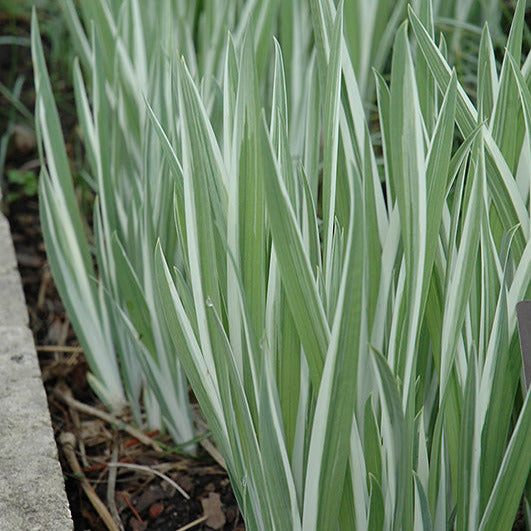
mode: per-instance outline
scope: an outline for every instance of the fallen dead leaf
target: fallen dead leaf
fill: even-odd
[[[224,526],[226,522],[226,518],[224,513],[222,507],[220,496],[218,493],[213,493],[211,492],[207,498],[203,498],[201,501],[203,508],[204,514],[208,517],[206,521],[206,525],[214,529],[220,529]]]
[[[167,495],[164,490],[160,485],[149,485],[135,501],[135,507],[139,513],[143,512],[151,506],[156,503],[163,499],[167,498]]]

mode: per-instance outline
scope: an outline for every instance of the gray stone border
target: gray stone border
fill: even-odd
[[[0,212],[0,530],[19,531],[55,531],[72,530],[73,526],[65,490],[45,394],[32,335],[28,327],[28,316],[8,223],[5,217]]]

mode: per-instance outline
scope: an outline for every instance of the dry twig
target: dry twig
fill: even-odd
[[[73,473],[78,477],[82,487],[88,498],[107,528],[111,531],[120,531],[104,503],[101,500],[83,473],[76,456],[75,447],[76,439],[74,434],[70,432],[62,432],[59,438],[63,452]]]
[[[74,399],[69,389],[63,386],[64,387],[57,386],[54,390],[54,394],[61,400],[69,406],[74,408],[82,412],[100,419],[107,423],[115,426],[119,429],[124,431],[145,445],[151,447],[158,453],[162,453],[163,451],[157,443],[143,433],[143,432],[124,422],[115,416],[88,405]]]
[[[199,441],[201,445],[218,464],[227,472],[227,466],[225,460],[219,451],[213,443],[208,439],[203,439]],[[196,410],[194,413],[194,419],[198,435],[202,435],[208,430],[208,426],[199,415]]]
[[[107,464],[108,467],[119,467],[151,473],[159,477],[167,482],[177,490],[185,499],[189,500],[190,498],[187,492],[174,481],[166,475],[151,467],[143,465],[132,464],[126,463],[116,462],[112,462]]]
[[[83,349],[80,347],[61,345],[37,345],[36,348],[37,352],[59,352],[75,354],[82,353]]]
[[[124,527],[121,521],[118,510],[116,505],[115,496],[115,492],[117,473],[117,468],[111,467],[109,471],[107,489],[106,495],[107,499],[107,503],[109,507],[110,512],[117,526],[123,531]],[[117,462],[118,456],[118,448],[116,443],[113,448],[112,455],[112,460]]]
[[[178,531],[186,531],[204,522],[208,519],[208,515],[205,515],[189,523],[182,527],[176,530]]]

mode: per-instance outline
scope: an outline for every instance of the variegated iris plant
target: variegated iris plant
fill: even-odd
[[[444,41],[436,45],[431,1],[421,1],[395,33],[390,82],[375,73],[378,118],[368,122],[363,102],[370,90],[355,53],[353,25],[343,15],[354,3],[310,0],[310,12],[296,2],[269,64],[270,1],[229,38],[220,59],[190,61],[186,36],[178,43],[186,59],[177,59],[173,42],[137,43],[143,28],[134,28],[139,2],[132,1],[121,11],[123,26],[135,30],[123,37],[104,9],[86,55],[92,78],[90,109],[79,66],[75,68],[79,115],[98,194],[94,225],[99,281],[93,279],[92,259],[75,206],[74,194],[37,33],[32,35],[38,92],[37,118],[49,169],[40,177],[43,223],[51,264],[87,351],[123,343],[119,363],[130,397],[144,381],[150,397],[175,435],[182,420],[182,365],[226,463],[248,529],[511,529],[521,498],[529,517],[528,481],[531,461],[531,405],[523,381],[515,321],[515,303],[531,295],[530,191],[531,185],[531,59],[521,61],[525,1],[519,0],[500,68],[487,25],[482,32],[477,61],[477,98],[473,102],[447,61]],[[94,364],[95,386],[104,398],[120,398],[119,377],[104,379],[119,367],[110,355]],[[296,9],[311,16],[314,47],[293,44],[310,30],[294,23]],[[105,73],[109,45],[116,57]],[[137,77],[146,83],[130,86]]]

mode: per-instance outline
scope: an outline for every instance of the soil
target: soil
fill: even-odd
[[[123,424],[132,426],[132,420],[125,413],[115,425],[100,419],[97,414],[105,410],[88,385],[86,377],[88,367],[57,292],[48,267],[40,225],[36,186],[40,164],[32,122],[17,113],[11,112],[9,103],[1,94],[0,136],[11,132],[2,176],[4,201],[3,209],[9,219],[33,333],[36,345],[75,530],[125,529],[129,530],[222,529],[245,530],[226,471],[201,447],[197,457],[171,453],[172,443],[168,436],[156,433],[147,434],[154,440],[162,443],[170,450],[161,452],[140,442],[121,428]],[[32,114],[35,99],[30,51],[28,46],[0,45],[0,83],[11,90],[18,76],[25,78],[20,97],[21,102]],[[54,87],[62,103],[59,108],[68,151],[72,156],[72,166],[78,163],[74,154],[79,150],[75,116],[68,111],[73,108],[71,87],[55,83]],[[0,12],[0,35],[14,35],[29,40],[29,19],[24,16],[13,20]],[[69,447],[62,444],[66,433],[74,436],[74,452],[68,452]],[[188,500],[170,484],[171,480],[186,492]],[[121,462],[125,467],[107,467],[110,462]],[[81,411],[79,403],[93,409]],[[12,171],[25,176],[21,182]],[[67,403],[69,395],[76,400]]]

